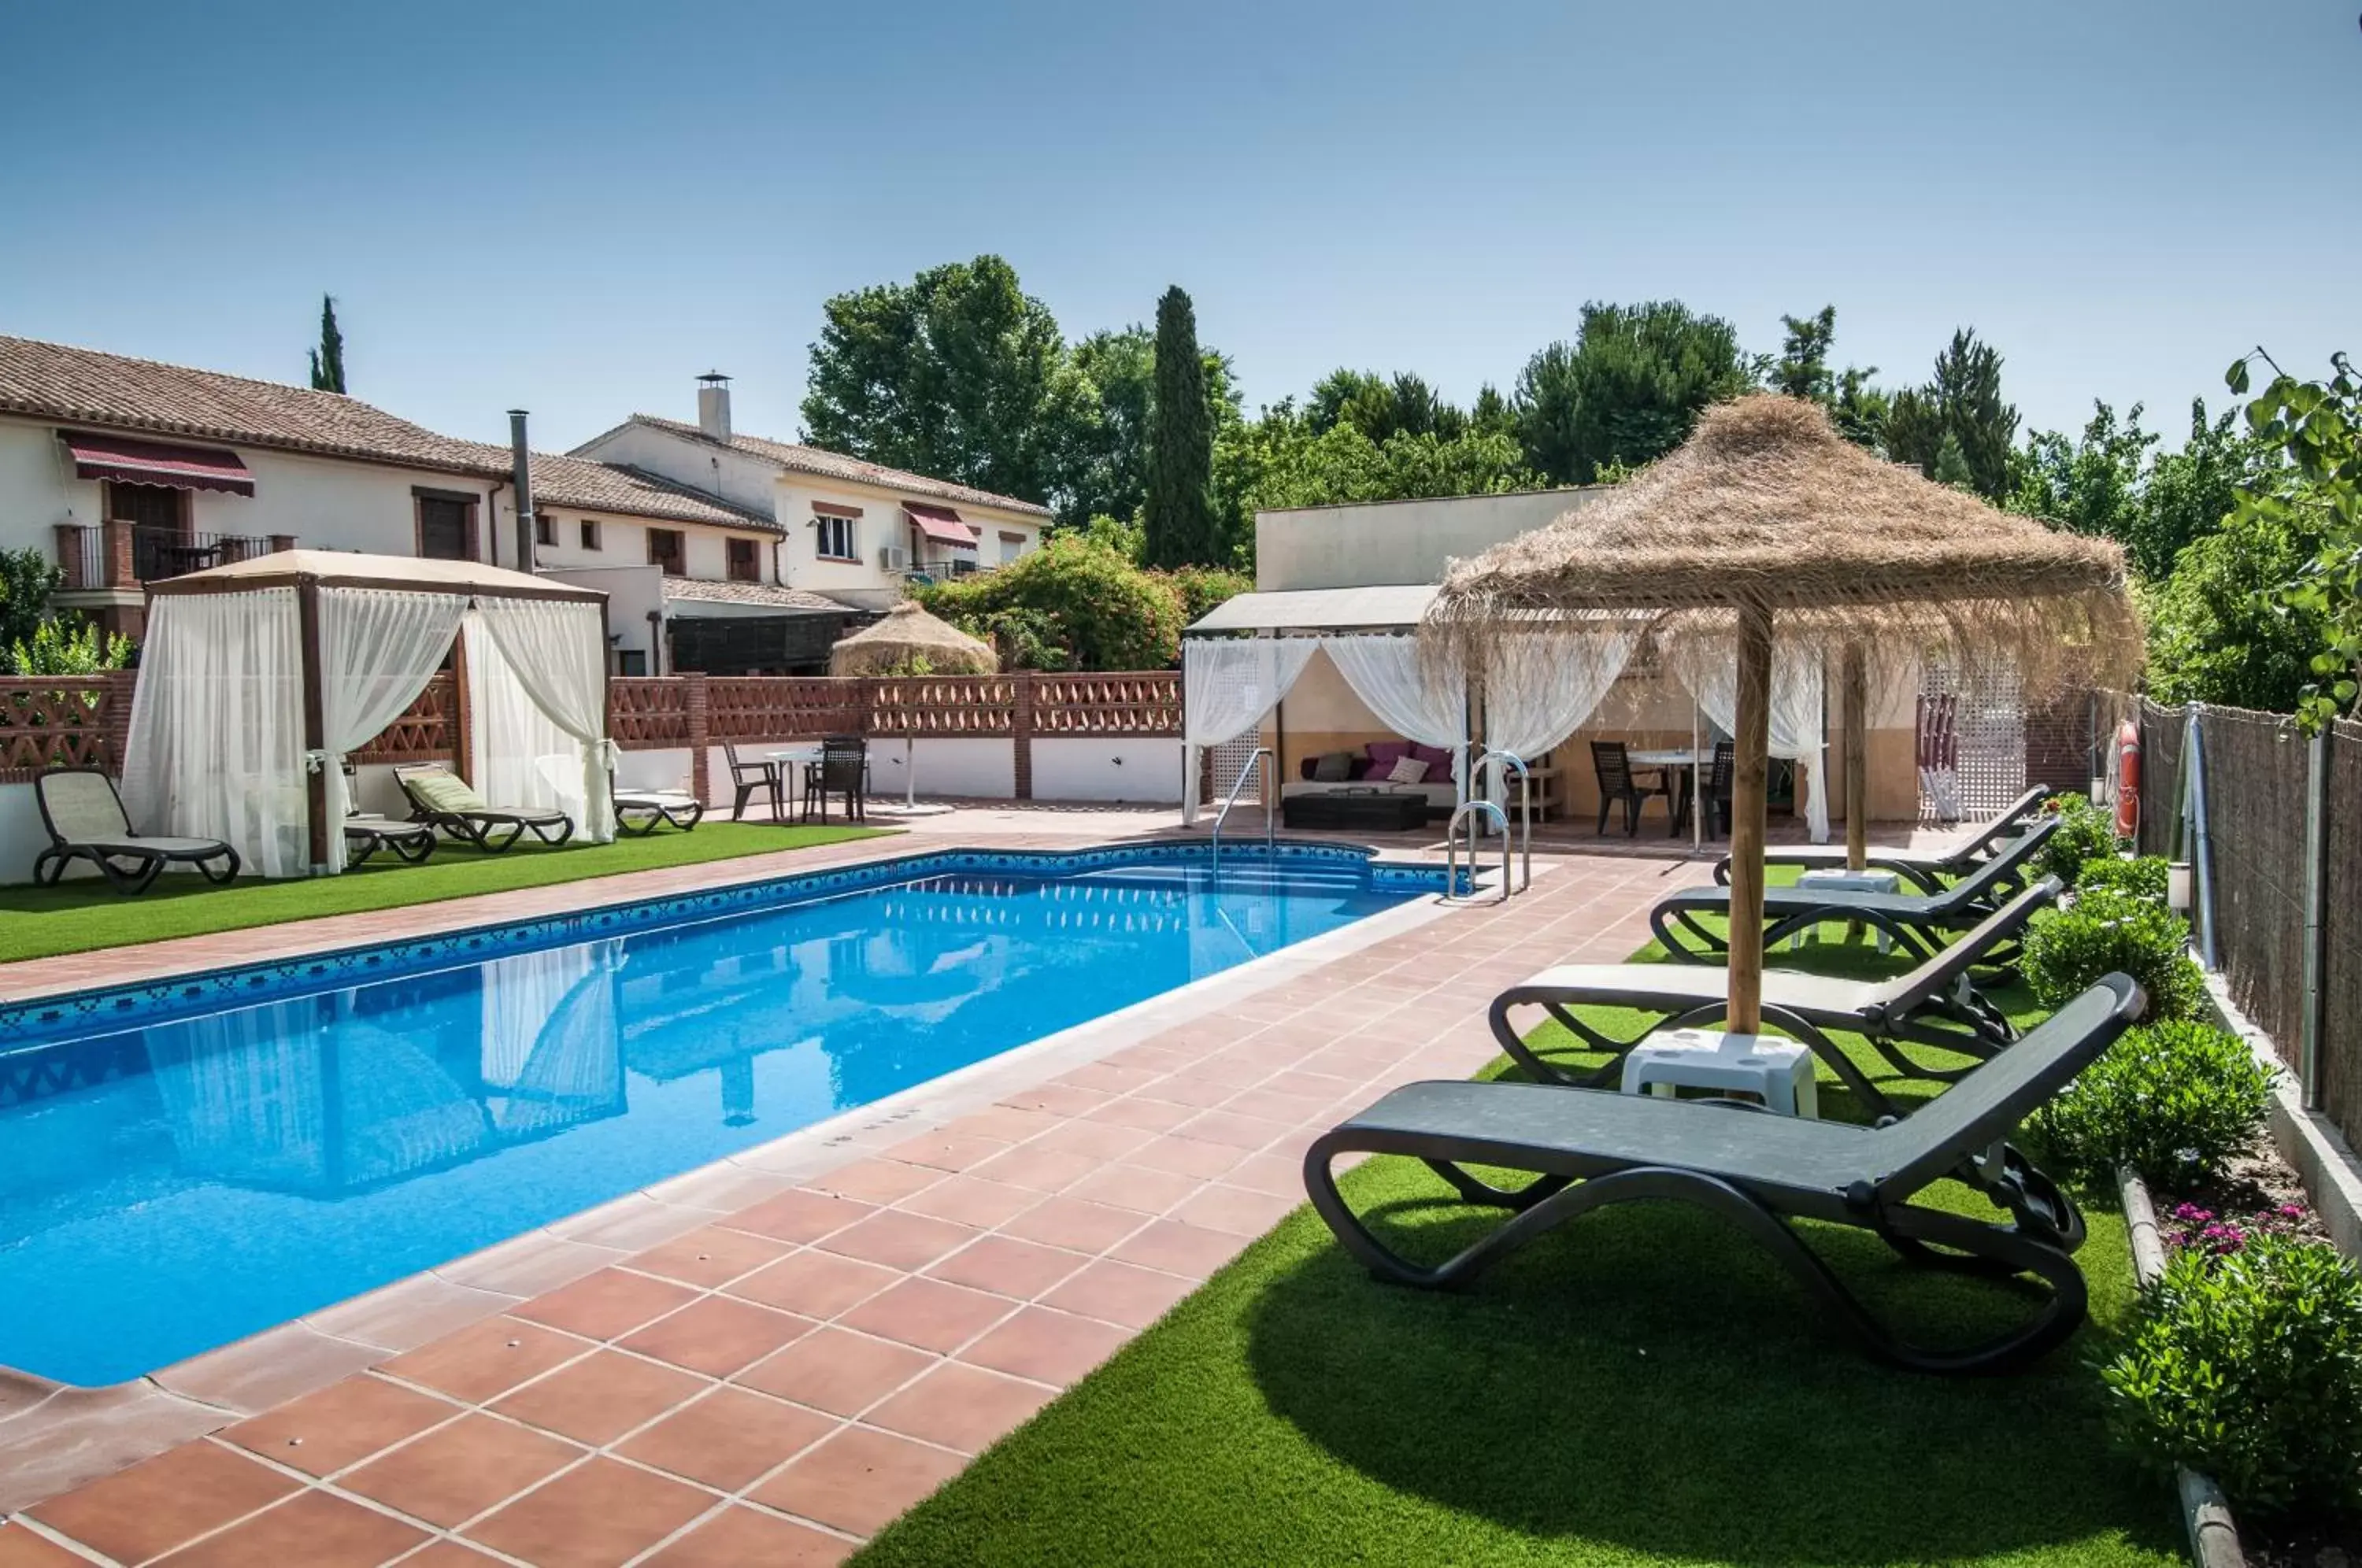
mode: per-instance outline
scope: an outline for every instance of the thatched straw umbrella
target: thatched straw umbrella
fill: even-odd
[[[1759,393],[1708,410],[1683,447],[1602,498],[1541,528],[1452,565],[1420,635],[1469,658],[1493,641],[1570,612],[1651,612],[1657,640],[1738,657],[1727,1029],[1751,1034],[1760,1025],[1768,712],[1774,630],[1845,652],[1848,732],[1860,735],[1863,646],[1880,641],[1927,655],[2006,655],[2034,691],[2079,673],[2114,679],[2136,667],[2141,639],[2121,550],[2111,542],[2060,534],[1882,460],[1843,439],[1813,403]],[[1849,767],[1849,841],[1858,850],[1865,812],[1858,768]]]
[[[830,674],[837,676],[859,676],[907,672],[913,664],[923,660],[929,673],[943,675],[983,675],[998,673],[999,658],[991,646],[929,613],[915,602],[906,601],[895,604],[880,621],[833,644],[829,657]]]

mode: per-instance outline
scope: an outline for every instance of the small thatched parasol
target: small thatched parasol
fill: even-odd
[[[1769,690],[1774,628],[1844,650],[1849,736],[1860,736],[1862,647],[1876,641],[1956,657],[1997,653],[2012,659],[2030,690],[2052,686],[2077,672],[2114,679],[2137,667],[2141,638],[2120,548],[2106,541],[2061,534],[1883,460],[1839,437],[1821,409],[1802,400],[1758,393],[1708,410],[1683,447],[1603,497],[1550,525],[1452,565],[1420,635],[1467,658],[1494,640],[1571,612],[1655,612],[1658,643],[1690,641],[1738,658],[1728,1029],[1753,1033],[1760,1024],[1763,837]],[[1859,792],[1849,802],[1849,840],[1858,857],[1864,811]]]
[[[929,613],[915,602],[905,601],[893,606],[882,620],[833,644],[828,666],[833,676],[858,676],[908,672],[914,664],[923,660],[929,673],[943,675],[983,675],[998,673],[999,658],[991,646]]]

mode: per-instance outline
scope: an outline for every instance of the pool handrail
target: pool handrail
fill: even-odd
[[[1213,823],[1210,837],[1209,869],[1218,871],[1220,834],[1224,823],[1237,802],[1242,790],[1250,778],[1261,777],[1264,759],[1275,758],[1272,747],[1257,746],[1233,783]],[[1275,854],[1275,813],[1266,807],[1265,813],[1265,832],[1267,854]]]

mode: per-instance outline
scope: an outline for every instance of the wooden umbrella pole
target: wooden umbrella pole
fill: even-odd
[[[1867,776],[1867,677],[1865,649],[1860,642],[1849,642],[1844,648],[1842,666],[1842,720],[1846,733],[1845,774],[1848,868],[1858,873],[1866,867],[1869,812]]]
[[[1769,608],[1750,603],[1738,612],[1737,651],[1737,698],[1732,796],[1728,955],[1727,1031],[1749,1035],[1759,1032],[1763,950],[1764,851],[1768,762],[1768,714],[1772,657],[1772,620]]]

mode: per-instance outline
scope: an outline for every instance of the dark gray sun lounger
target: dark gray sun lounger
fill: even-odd
[[[133,829],[111,776],[94,767],[62,767],[44,770],[35,780],[36,801],[51,845],[34,858],[33,876],[36,884],[55,885],[73,860],[88,860],[117,893],[135,894],[146,891],[169,865],[193,865],[211,884],[225,884],[236,878],[241,860],[232,845],[218,840],[138,834]]]
[[[1692,1102],[1514,1082],[1444,1081],[1407,1084],[1320,1137],[1306,1154],[1305,1176],[1311,1202],[1346,1249],[1382,1280],[1427,1287],[1462,1286],[1528,1241],[1599,1207],[1632,1200],[1689,1201],[1720,1214],[1768,1250],[1870,1353],[1913,1370],[1948,1374],[2000,1372],[2023,1365],[2067,1341],[2086,1315],[2086,1285],[2072,1257],[2085,1231],[2073,1200],[2005,1142],[2015,1128],[2111,1044],[2146,1005],[2137,984],[2120,974],[2109,976],[1914,1115],[1873,1129],[1738,1109],[1733,1101]],[[2002,1278],[2031,1274],[2049,1286],[2049,1296],[2029,1323],[1967,1348],[1926,1348],[1902,1339],[1878,1321],[1791,1226],[1796,1219],[1869,1229],[1910,1263]],[[1451,1259],[1428,1267],[1386,1247],[1345,1204],[1331,1172],[1335,1160],[1364,1152],[1421,1159],[1469,1202],[1508,1209],[1512,1217]],[[2013,1219],[1997,1224],[1913,1202],[1947,1177],[1971,1183]],[[1467,1166],[1532,1172],[1523,1187],[1496,1187]]]
[[[2057,791],[2046,786],[2034,786],[1948,851],[1926,851],[1871,846],[1865,858],[1869,867],[1893,871],[1925,893],[1941,892],[1948,879],[1967,876],[2010,837],[2023,831],[2041,812],[2041,808]],[[1848,866],[1848,852],[1841,845],[1766,846],[1764,864],[1815,869],[1837,869]],[[1730,861],[1727,855],[1715,867],[1714,880],[1727,885]]]
[[[1981,1061],[2017,1040],[2017,1032],[2004,1013],[1976,989],[1970,976],[1991,952],[2015,939],[2034,912],[2055,900],[2061,889],[2056,879],[2044,878],[1985,918],[1955,943],[1907,973],[1880,982],[1767,968],[1760,978],[1763,1021],[1808,1045],[1875,1115],[1892,1114],[1895,1108],[1826,1031],[1858,1032],[1899,1075],[1941,1081],[1955,1081],[1973,1067],[1939,1067],[1917,1061],[1899,1049],[1904,1043],[1935,1046]],[[1628,963],[1564,966],[1546,969],[1497,995],[1488,1012],[1495,1038],[1529,1077],[1537,1082],[1584,1087],[1613,1087],[1625,1054],[1661,1029],[1716,1025],[1727,1016],[1727,970],[1686,965]],[[1512,1009],[1538,1006],[1574,1036],[1579,1050],[1612,1056],[1597,1069],[1570,1071],[1534,1053],[1509,1019]],[[1623,1008],[1656,1016],[1637,1035],[1621,1039],[1586,1023],[1571,1010],[1585,1006]]]
[[[2035,858],[2058,824],[2053,818],[2042,820],[2003,845],[1966,878],[1937,894],[1883,893],[1816,889],[1803,886],[1768,887],[1764,901],[1764,948],[1829,922],[1859,922],[1886,933],[1910,957],[1925,960],[1942,951],[1950,934],[1976,924],[2031,882]],[[1698,916],[1729,914],[1730,889],[1721,885],[1686,889],[1661,899],[1650,913],[1652,933],[1674,959],[1692,963],[1716,962],[1728,950],[1725,937],[1701,924]],[[1991,967],[2014,964],[2018,946],[2010,941],[1989,952],[1983,961]]]

